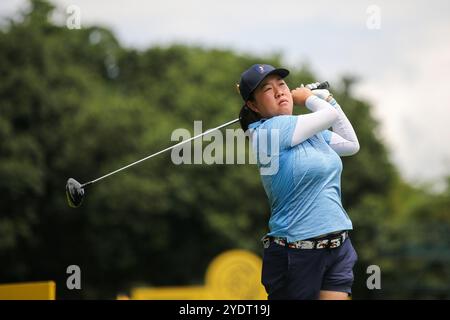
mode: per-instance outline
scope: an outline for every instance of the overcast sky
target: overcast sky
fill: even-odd
[[[121,0],[52,0],[63,11],[70,5],[75,5],[81,9],[81,26],[100,24],[111,28],[124,46],[144,49],[156,44],[169,44],[175,41],[190,44],[198,44],[210,47],[231,48],[241,52],[263,54],[276,52],[281,53],[286,67],[298,67],[305,63],[310,64],[320,80],[334,80],[345,74],[357,75],[361,82],[356,89],[357,95],[372,102],[374,115],[380,123],[380,136],[388,146],[392,159],[404,177],[412,182],[432,182],[450,174],[450,1],[443,0],[421,1],[368,1],[364,0],[336,1],[317,0],[313,1],[287,0],[268,1],[242,0],[215,1],[211,0],[175,0],[155,1]],[[0,16],[5,17],[26,6],[26,0],[0,0]]]

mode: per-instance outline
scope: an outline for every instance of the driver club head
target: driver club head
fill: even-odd
[[[66,194],[68,203],[70,207],[76,208],[80,206],[83,200],[84,196],[84,190],[82,186],[79,182],[72,178],[69,178],[66,184]]]

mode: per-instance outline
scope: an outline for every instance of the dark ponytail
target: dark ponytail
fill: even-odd
[[[260,120],[261,118],[258,113],[252,110],[246,105],[244,105],[241,109],[239,116],[240,125],[244,132],[248,131],[248,126],[252,123]],[[249,99],[249,100],[254,101],[253,94]]]

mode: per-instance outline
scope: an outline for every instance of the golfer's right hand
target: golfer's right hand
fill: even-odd
[[[307,88],[302,86],[303,87],[299,87],[291,91],[293,99],[294,104],[297,105],[304,106],[307,99],[313,94],[311,90]]]

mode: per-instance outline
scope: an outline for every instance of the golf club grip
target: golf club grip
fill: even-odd
[[[325,82],[321,82],[318,86],[317,88],[313,89],[310,90],[325,89],[329,89],[330,86],[328,81],[323,81]]]

